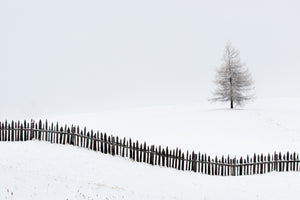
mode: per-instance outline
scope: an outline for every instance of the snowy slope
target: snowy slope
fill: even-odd
[[[283,199],[297,199],[300,185],[299,179],[300,173],[274,173],[263,175],[236,177],[215,177],[153,166],[148,165],[144,163],[138,163],[118,157],[115,157],[67,145],[59,145],[36,141],[29,142],[13,142],[15,143],[3,142],[0,143],[0,199],[27,200],[47,200],[60,199],[65,200],[130,199],[136,200],[145,199],[204,199],[208,200],[219,199],[241,199],[245,200],[264,199],[282,200]]]
[[[258,100],[243,109],[230,110],[226,108],[229,105],[212,105],[206,102],[192,105],[181,105],[139,108],[101,112],[85,113],[82,114],[53,116],[43,116],[51,121],[72,124],[77,124],[92,129],[123,137],[130,137],[135,140],[137,139],[141,142],[146,141],[150,144],[178,147],[188,150],[193,150],[214,155],[221,155],[225,154],[236,155],[241,155],[257,153],[272,153],[275,151],[293,151],[300,152],[300,99],[280,98],[282,99],[272,99]]]
[[[142,163],[133,162],[127,159],[102,154],[72,146],[57,145],[36,141],[27,142],[0,143],[0,199],[28,200],[37,199],[72,199],[76,200],[83,199],[225,199],[295,199],[300,185],[300,173],[274,173],[263,175],[236,177],[215,177],[153,166]],[[299,99],[292,99],[285,98],[260,100],[242,109],[230,110],[221,105],[212,105],[208,103],[201,103],[193,105],[179,105],[132,109],[56,116],[39,116],[50,121],[58,121],[62,123],[83,125],[98,130],[123,137],[129,137],[157,145],[159,144],[186,149],[221,155],[225,154],[242,155],[255,152],[260,153],[266,153],[275,151],[293,151],[300,152],[300,110]]]

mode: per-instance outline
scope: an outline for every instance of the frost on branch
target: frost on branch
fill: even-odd
[[[230,102],[230,108],[233,109],[235,104],[238,106],[242,106],[246,103],[254,98],[253,89],[254,91],[253,83],[250,72],[245,67],[245,65],[241,62],[239,52],[238,50],[232,47],[230,43],[227,43],[224,51],[223,62],[220,68],[216,72],[216,77],[214,83],[216,84],[216,88],[213,94],[214,98],[209,99],[214,102],[218,101],[221,102]]]

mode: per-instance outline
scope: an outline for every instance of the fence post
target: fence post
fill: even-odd
[[[112,139],[111,144],[112,142],[112,154],[114,157],[115,153],[115,137],[112,136],[111,139]]]
[[[154,145],[151,145],[150,154],[150,164],[153,165],[154,164],[153,160],[154,162]]]
[[[31,120],[30,132],[30,136],[29,138],[31,141],[34,137],[34,120]]]
[[[293,157],[293,171],[295,171],[296,167],[296,152],[294,152]]]
[[[116,151],[116,155],[119,155],[119,138],[117,135],[116,140],[116,146],[115,144]]]
[[[184,167],[185,157],[184,153],[182,153],[181,160],[181,170],[184,171]]]
[[[14,121],[12,121],[11,124],[11,141],[15,141],[15,132],[14,125]]]
[[[41,137],[42,133],[41,135],[42,123],[42,122],[43,121],[39,120],[39,126],[38,130],[39,128],[38,134],[38,138],[37,136],[38,140],[42,141],[41,140],[42,136]]]
[[[290,166],[289,157],[289,152],[287,152],[286,157],[286,162],[287,160],[286,165],[286,171],[289,171],[289,164]]]
[[[77,128],[72,125],[71,128],[71,140],[70,144],[73,145],[75,145],[75,129]]]
[[[178,168],[176,169],[180,170],[180,165],[182,168],[181,163],[181,157],[182,159],[181,154],[181,149],[179,149],[178,152],[178,158],[177,156],[178,164]]]
[[[161,146],[159,144],[158,155],[158,164],[160,167],[161,163]]]
[[[197,154],[193,153],[193,162],[192,167],[193,165],[193,171],[196,172],[197,170],[197,163],[196,162],[197,158]]]
[[[2,122],[0,120],[0,141],[2,141],[3,136],[1,135],[3,135]]]
[[[136,149],[135,147],[136,151],[136,161],[139,162],[139,150],[140,152],[139,146],[138,139],[136,142]]]
[[[143,157],[143,162],[145,162],[146,164],[147,160],[147,158],[146,160],[147,156],[147,152],[145,151],[147,151],[147,147],[146,142],[144,142],[143,153],[144,154]]]

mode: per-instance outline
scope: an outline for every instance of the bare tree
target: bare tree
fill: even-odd
[[[251,94],[254,88],[252,79],[248,69],[245,68],[245,64],[242,63],[240,59],[240,55],[238,50],[232,47],[230,43],[227,43],[224,51],[223,62],[220,68],[216,72],[216,78],[214,82],[217,87],[213,94],[215,96],[210,101],[217,102],[215,101],[226,102],[230,102],[230,108],[233,109],[235,104],[242,107],[245,103],[254,98],[254,94]]]

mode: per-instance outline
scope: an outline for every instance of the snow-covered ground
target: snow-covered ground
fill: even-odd
[[[270,174],[238,177],[216,177],[155,166],[155,167],[142,163],[133,162],[127,159],[103,154],[72,146],[51,144],[37,141],[27,142],[0,142],[0,199],[28,200],[55,199],[74,200],[85,199],[209,199],[297,199],[300,185],[300,174],[296,172],[286,173],[274,172]],[[230,110],[221,105],[212,105],[208,103],[202,103],[191,105],[162,106],[146,108],[135,108],[123,110],[54,116],[39,116],[50,121],[72,124],[76,124],[122,137],[129,137],[157,145],[165,145],[204,152],[214,155],[230,154],[230,156],[279,151],[293,151],[300,152],[300,99],[273,99],[259,100],[243,109]]]
[[[228,105],[211,104],[207,102],[196,104],[153,107],[101,112],[86,113],[73,115],[43,116],[42,118],[69,124],[76,124],[118,136],[137,139],[141,142],[145,141],[151,144],[161,145],[175,147],[179,147],[185,150],[192,150],[199,151],[213,155],[219,155],[228,154],[236,156],[257,153],[272,153],[275,151],[293,151],[300,152],[300,99],[292,98],[282,98],[278,99],[272,99],[258,100],[242,109],[231,110],[227,109]]]
[[[130,199],[136,200],[145,199],[195,199],[199,200],[204,199],[208,200],[217,199],[241,199],[246,200],[263,199],[281,200],[284,199],[297,199],[300,185],[300,173],[274,173],[263,175],[236,177],[218,177],[208,176],[190,172],[183,172],[172,169],[155,166],[151,166],[144,163],[138,163],[118,157],[115,157],[68,145],[59,145],[36,141],[31,141],[27,142],[0,142],[0,199],[19,200],[50,200],[57,199],[65,200]]]

